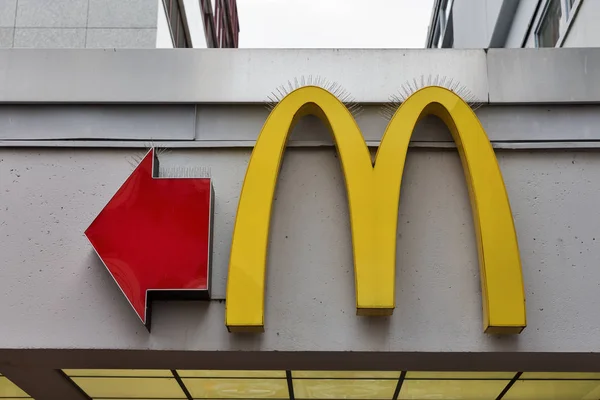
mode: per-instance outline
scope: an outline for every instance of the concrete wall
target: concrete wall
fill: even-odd
[[[226,333],[223,301],[154,304],[152,334],[147,333],[82,233],[131,171],[127,158],[136,154],[127,150],[78,149],[4,149],[0,150],[2,193],[0,252],[4,263],[0,273],[4,301],[0,302],[2,348],[137,349],[201,351],[255,350],[268,351],[514,352],[595,352],[600,346],[600,270],[595,267],[600,248],[599,184],[600,152],[498,152],[498,157],[511,201],[520,246],[527,297],[528,327],[520,336],[501,338],[482,334],[480,287],[476,244],[464,176],[456,151],[411,150],[404,176],[400,207],[398,241],[397,308],[392,318],[374,319],[355,317],[355,309],[350,231],[343,176],[333,149],[289,149],[280,176],[273,215],[268,267],[265,334],[247,337]],[[215,299],[224,299],[229,249],[236,208],[250,149],[174,150],[160,161],[165,166],[211,166],[216,195],[213,286]]]
[[[521,48],[525,37],[528,33],[530,23],[532,23],[532,19],[536,9],[539,0],[521,0],[514,16],[504,48]],[[528,36],[531,36],[532,29],[530,31]]]
[[[487,23],[488,14],[486,10],[487,0],[455,0],[453,4],[453,11],[452,9],[453,20],[454,48],[463,49],[487,48],[489,43],[490,31],[493,27],[489,27]]]
[[[545,4],[547,0],[503,0],[485,1],[455,0],[454,5],[454,48],[496,47],[513,48],[535,48],[535,31]],[[582,0],[580,5],[576,8],[574,17],[570,21],[566,32],[559,45],[563,47],[600,47],[600,34],[596,22],[600,16],[600,3],[592,0]]]
[[[453,3],[453,19],[454,41],[453,48],[477,48],[502,47],[506,39],[515,10],[519,5],[518,0],[455,0]]]
[[[565,30],[563,35],[559,41],[559,47],[572,47],[576,48],[591,47],[600,47],[600,32],[596,22],[600,16],[600,5],[597,1],[581,0],[579,3],[575,2],[576,9],[572,10]],[[505,47],[508,48],[517,48],[522,46],[524,40],[526,49],[535,47],[535,31],[539,22],[545,1],[533,0],[522,0],[519,5]]]
[[[156,48],[157,4],[155,0],[40,0],[1,0],[0,5],[0,47],[34,48]]]
[[[563,43],[563,47],[600,47],[600,26],[598,26],[598,21],[600,17],[600,2],[587,0],[582,2]]]
[[[600,365],[600,271],[596,265],[600,250],[600,184],[599,80],[598,51],[573,49],[536,51],[319,51],[159,52],[20,51],[0,52],[0,171],[0,371],[5,367],[297,368],[551,370],[597,370]],[[400,203],[397,257],[396,310],[391,318],[363,318],[355,316],[353,265],[346,195],[340,165],[322,124],[307,118],[297,126],[280,175],[272,219],[267,274],[266,333],[257,335],[228,334],[224,324],[224,299],[231,235],[239,194],[251,149],[266,114],[258,102],[280,73],[295,76],[303,69],[339,71],[338,80],[360,90],[356,100],[366,106],[365,117],[358,122],[374,152],[385,124],[373,111],[387,84],[405,80],[409,72],[435,67],[438,62],[449,71],[455,70],[472,79],[486,106],[477,111],[495,146],[511,203],[520,246],[527,300],[528,328],[519,336],[500,337],[483,334],[477,252],[468,195],[457,151],[448,147],[449,131],[436,120],[423,120],[407,159]],[[210,167],[215,185],[213,302],[156,302],[153,307],[152,332],[148,334],[82,233],[132,170],[128,161],[160,133],[173,150],[161,156],[162,167]],[[228,87],[210,86],[212,65],[231,65],[217,70],[238,84]],[[568,73],[573,75],[567,88],[542,83]],[[164,82],[156,83],[155,69],[173,71]],[[64,92],[65,83],[74,77],[83,83]],[[257,68],[276,59],[281,63],[268,68]],[[205,82],[203,93],[188,89]],[[131,74],[147,64],[146,74]],[[35,56],[50,60],[43,68]],[[369,62],[380,65],[375,77]],[[27,96],[38,105],[21,104]],[[95,73],[87,67],[92,62],[99,67]],[[69,94],[71,105],[60,99]]]

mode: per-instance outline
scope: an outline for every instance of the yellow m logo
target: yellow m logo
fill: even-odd
[[[292,91],[274,108],[264,125],[250,159],[239,202],[231,249],[226,304],[226,323],[229,331],[262,331],[264,327],[264,297],[266,264],[271,208],[279,170],[289,133],[297,120],[308,114],[316,115],[330,128],[340,157],[346,182],[352,235],[358,315],[391,315],[395,306],[396,233],[401,180],[410,138],[417,121],[425,115],[432,114],[442,119],[448,127],[458,147],[469,189],[478,244],[483,303],[484,329],[486,333],[519,333],[526,325],[525,299],[517,240],[510,207],[502,176],[492,147],[478,119],[469,106],[455,93],[438,86],[426,87],[414,93],[401,105],[389,123],[378,150],[375,165],[371,161],[370,153],[351,113],[334,95],[319,87],[309,86]]]

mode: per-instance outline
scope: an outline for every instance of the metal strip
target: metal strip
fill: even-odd
[[[194,400],[192,396],[179,375],[176,370],[172,369],[171,372],[182,390],[186,396],[188,400]]]
[[[145,141],[105,141],[83,140],[78,141],[60,140],[0,140],[0,147],[15,148],[27,147],[42,148],[136,148],[147,148],[149,143]],[[593,150],[600,149],[600,141],[513,141],[509,142],[492,142],[492,148],[506,150],[559,150],[563,149],[576,150]],[[253,148],[257,141],[251,140],[211,141],[203,140],[201,141],[156,141],[151,144],[159,148],[239,148]],[[429,141],[415,141],[410,143],[409,147],[418,148],[456,148],[455,142]],[[326,141],[290,141],[287,147],[333,147],[333,143]],[[375,148],[379,147],[380,141],[366,141],[367,146]]]
[[[399,396],[403,383],[407,373],[406,371],[402,371],[399,377],[397,384],[392,400],[397,400]]]
[[[496,399],[497,400],[501,400],[520,377],[522,374],[522,372],[517,372],[513,378],[512,379],[498,396]]]
[[[292,375],[290,370],[286,370],[286,377],[288,388],[289,396],[289,400],[295,400]]]
[[[186,351],[141,349],[137,350],[97,349],[0,349],[0,365],[10,365],[30,371],[37,368],[108,369],[171,369],[175,365],[179,369],[203,369],[312,370],[317,366],[322,370],[362,370],[397,371],[401,370],[434,371],[444,370],[465,371],[519,371],[574,372],[600,372],[600,353],[578,352],[427,352],[359,351],[355,352],[339,351],[246,351],[242,358],[239,351]],[[0,372],[8,371],[6,367],[0,367]]]

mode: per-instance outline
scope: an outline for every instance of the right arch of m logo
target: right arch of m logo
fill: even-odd
[[[306,86],[291,92],[274,108],[264,124],[250,159],[240,197],[232,241],[226,299],[226,324],[230,332],[264,332],[264,300],[267,252],[271,211],[276,183],[288,137],[297,119],[309,114],[316,115],[329,127],[335,142],[345,177],[351,225],[358,315],[391,315],[395,306],[396,236],[401,179],[410,139],[415,126],[420,118],[432,114],[443,120],[448,127],[457,145],[467,181],[477,239],[482,290],[483,324],[485,333],[520,333],[526,326],[525,298],[518,244],[508,197],[494,151],[475,113],[458,95],[443,87],[431,86],[416,91],[400,106],[387,126],[373,166],[368,148],[352,115],[341,101],[326,90],[315,86]]]

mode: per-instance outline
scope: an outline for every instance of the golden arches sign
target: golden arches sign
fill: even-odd
[[[418,90],[401,105],[389,123],[378,150],[374,167],[367,146],[351,113],[334,95],[319,87],[309,86],[292,91],[274,108],[264,125],[250,159],[239,202],[231,249],[226,301],[226,324],[230,331],[264,331],[264,301],[267,253],[271,210],[278,174],[289,134],[296,121],[307,114],[317,115],[331,130],[340,158],[345,177],[351,224],[355,275],[357,315],[391,315],[395,306],[396,231],[401,180],[410,139],[417,120],[432,113],[442,119],[448,127],[458,147],[469,190],[478,245],[482,294],[484,331],[488,333],[519,333],[526,325],[525,299],[518,245],[510,206],[501,173],[492,147],[474,112],[459,96],[444,87],[432,86]]]

